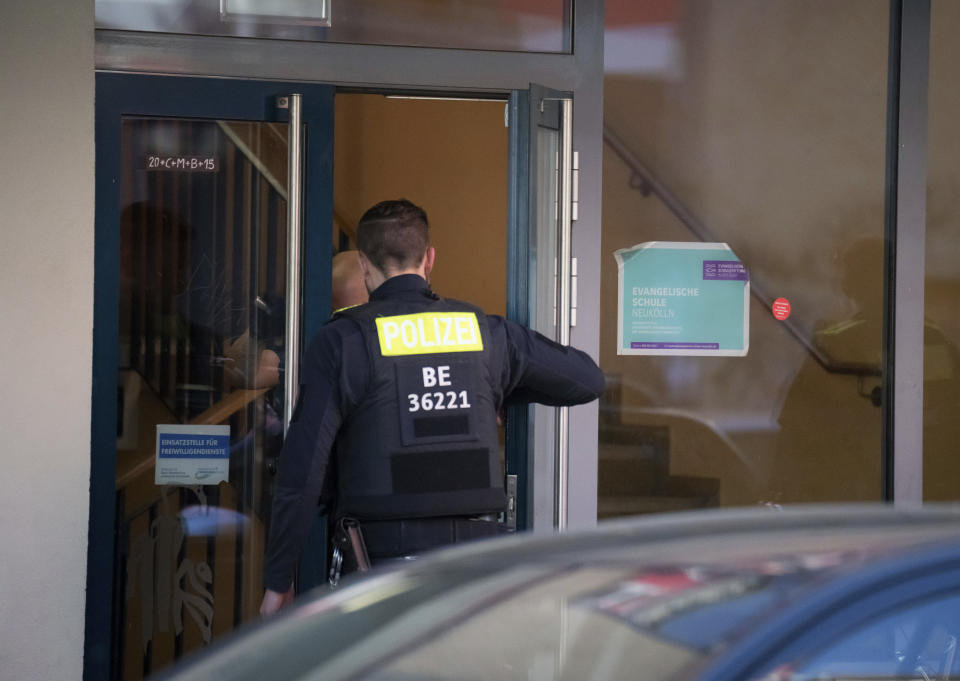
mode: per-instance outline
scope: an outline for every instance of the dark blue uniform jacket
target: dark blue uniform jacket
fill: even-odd
[[[371,360],[359,326],[354,320],[336,316],[321,329],[307,348],[301,365],[299,397],[282,452],[274,499],[264,573],[265,587],[282,593],[290,588],[296,562],[316,513],[317,501],[323,487],[333,446],[345,417],[360,403],[370,382]],[[583,404],[597,398],[604,389],[603,374],[591,357],[574,348],[560,345],[532,330],[494,315],[488,315],[491,373],[499,376],[504,404],[540,403],[555,406]],[[434,295],[422,277],[409,274],[390,278],[371,294],[371,301],[434,299]]]

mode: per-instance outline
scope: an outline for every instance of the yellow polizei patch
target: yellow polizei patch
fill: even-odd
[[[376,318],[376,322],[381,354],[387,356],[482,351],[483,345],[477,318],[474,312],[443,312],[439,313],[424,313]]]

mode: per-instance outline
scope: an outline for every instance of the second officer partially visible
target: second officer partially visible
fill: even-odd
[[[504,404],[535,402],[556,406],[582,404],[597,398],[604,388],[604,377],[594,361],[581,351],[558,344],[525,327],[491,315],[470,304],[437,296],[426,283],[434,262],[425,211],[406,200],[380,202],[365,213],[356,230],[360,263],[370,295],[369,303],[338,312],[308,347],[302,362],[300,394],[280,460],[265,567],[266,592],[260,612],[271,613],[293,598],[293,570],[306,539],[334,448],[338,455],[336,517],[358,521],[371,562],[414,554],[438,546],[497,534],[496,516],[506,504],[497,435],[497,414]]]

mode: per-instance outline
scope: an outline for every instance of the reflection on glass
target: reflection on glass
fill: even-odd
[[[823,650],[817,651],[807,659],[796,662],[791,672],[777,677],[792,680],[855,678],[886,679],[918,678],[941,681],[947,681],[960,671],[960,659],[957,655],[957,642],[960,635],[960,596],[944,595],[939,598],[909,604],[843,636]]]
[[[255,616],[262,591],[260,570],[271,496],[270,468],[281,446],[286,224],[286,125],[137,118],[122,123],[121,232],[119,274],[119,323],[120,373],[116,471],[118,552],[115,574],[125,590],[115,604],[122,637],[117,652],[122,679],[138,679]],[[161,424],[229,425],[229,481],[215,485],[155,485],[156,425]]]
[[[536,178],[537,225],[531,239],[530,316],[535,330],[554,340],[558,340],[557,309],[557,296],[558,176],[556,162],[559,146],[559,131],[539,126],[536,130],[538,152]]]
[[[597,595],[617,589],[635,576],[626,568],[588,567],[559,575],[538,575],[536,580],[513,588],[509,598],[490,597],[484,607],[407,646],[404,652],[363,673],[362,681],[390,681],[398,679],[429,679],[439,681],[478,681],[494,679],[559,681],[569,679],[668,679],[677,677],[683,669],[702,660],[702,652],[664,638],[656,632],[632,625],[626,618],[618,618],[598,607]]]
[[[881,414],[879,399],[882,316],[885,102],[888,8],[868,0],[826,4],[813,13],[799,0],[775,3],[709,0],[684,13],[681,3],[664,3],[655,10],[636,2],[607,8],[608,35],[604,114],[608,138],[617,137],[629,155],[605,145],[602,230],[601,365],[608,377],[608,391],[600,403],[599,456],[599,513],[601,517],[703,507],[818,501],[877,500],[881,495]],[[749,270],[751,282],[750,349],[746,358],[616,356],[617,272],[613,251],[649,241],[714,241],[727,243]],[[791,316],[783,322],[774,318],[770,304],[781,296],[791,302]]]
[[[536,135],[536,184],[535,193],[537,223],[531,235],[529,279],[529,311],[532,328],[554,341],[559,339],[557,304],[558,286],[557,258],[559,229],[557,204],[559,192],[557,160],[560,143],[560,131],[547,127],[537,126],[532,133]],[[556,431],[558,414],[557,408],[534,403],[530,407],[534,432],[533,443],[533,457],[546,470],[553,471],[555,464]],[[553,518],[553,507],[539,507],[534,512],[534,517]],[[534,503],[545,504],[555,503],[549,495],[533,495]],[[545,486],[549,483],[545,480],[538,483]],[[557,107],[555,101],[547,106]]]
[[[952,77],[953,68],[960,56],[960,47],[952,34],[960,19],[960,5],[951,1],[935,0],[931,6],[928,155],[928,168],[925,302],[923,472],[923,497],[931,501],[960,501],[960,459],[956,454],[956,445],[960,437],[960,314],[957,304],[960,290],[960,176],[956,163],[960,145],[955,129],[960,109],[960,99]]]
[[[331,27],[318,26],[306,16],[284,22],[275,17],[266,20],[250,15],[221,15],[221,0],[96,0],[96,27],[100,28],[205,35],[218,35],[348,43],[538,52],[569,52],[571,48],[571,0],[488,0],[484,2],[464,2],[425,0],[332,0]]]
[[[370,665],[360,678],[369,681],[428,679],[432,681],[480,681],[490,679],[555,681],[578,679],[656,681],[697,677],[690,670],[729,649],[795,600],[865,557],[853,551],[754,556],[740,548],[734,565],[704,559],[702,544],[696,565],[679,563],[642,565],[669,548],[662,545],[645,545],[621,552],[600,551],[603,559],[584,554],[580,566],[565,565],[554,574],[526,574],[509,568],[470,583],[471,589],[484,592],[484,607],[448,616],[444,626],[399,647],[402,652]],[[836,675],[803,676],[799,678],[864,678],[863,671],[878,668],[868,658]],[[382,617],[376,622],[387,630],[376,633],[393,640],[410,633]],[[916,628],[922,614],[932,614],[929,608],[900,617],[897,623]],[[957,615],[938,618],[955,627]],[[884,631],[892,632],[895,623],[884,621]],[[930,636],[931,631],[920,631],[914,637]],[[940,602],[941,607],[952,605],[952,599]],[[940,644],[943,636],[930,637]]]

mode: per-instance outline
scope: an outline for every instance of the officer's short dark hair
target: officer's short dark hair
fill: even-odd
[[[424,210],[406,199],[382,201],[366,211],[359,221],[357,232],[357,247],[379,270],[386,273],[390,269],[407,269],[415,267],[421,262],[429,245],[429,229],[427,216]]]

